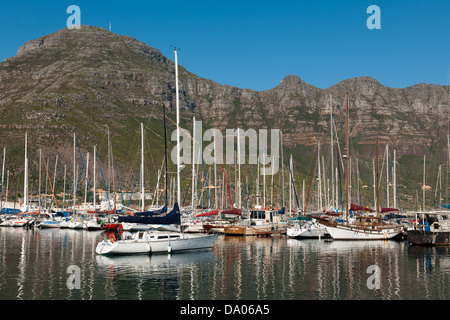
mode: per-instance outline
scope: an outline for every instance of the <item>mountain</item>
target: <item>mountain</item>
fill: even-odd
[[[156,180],[156,173],[162,163],[164,134],[162,122],[163,107],[169,119],[168,135],[175,131],[175,93],[174,62],[165,57],[160,51],[130,37],[119,35],[98,27],[82,26],[81,29],[64,29],[27,42],[18,49],[17,55],[0,62],[0,147],[7,147],[7,167],[12,171],[22,172],[24,137],[28,132],[28,151],[32,169],[36,175],[39,147],[49,162],[49,171],[54,168],[55,156],[59,156],[57,172],[61,177],[64,163],[70,176],[73,169],[73,133],[75,133],[84,158],[96,144],[103,166],[106,162],[108,129],[116,167],[124,185],[132,186],[139,166],[140,136],[140,122],[146,125],[146,157],[150,173],[146,177],[153,186]],[[416,192],[422,187],[422,163],[424,154],[427,160],[427,184],[434,186],[438,165],[448,161],[447,140],[449,121],[449,87],[423,83],[404,88],[389,88],[370,77],[358,77],[344,80],[326,89],[321,89],[307,83],[295,75],[288,75],[274,88],[263,91],[256,91],[218,84],[212,80],[204,79],[179,66],[181,125],[191,130],[193,116],[203,121],[203,128],[277,128],[282,130],[288,151],[293,154],[298,181],[309,181],[317,140],[321,143],[321,155],[329,162],[330,118],[330,96],[332,97],[333,113],[342,151],[345,146],[345,92],[350,94],[350,154],[359,161],[362,184],[372,186],[372,162],[375,155],[375,141],[379,139],[380,161],[386,144],[397,152],[399,183],[403,187],[404,202],[415,203]],[[365,192],[367,200],[371,199],[369,186]]]

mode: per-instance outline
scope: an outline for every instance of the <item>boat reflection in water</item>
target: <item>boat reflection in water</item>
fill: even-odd
[[[324,299],[349,300],[381,299],[386,300],[422,300],[449,299],[450,273],[450,247],[433,247],[411,246],[405,241],[349,241],[299,240],[282,237],[235,237],[220,235],[212,249],[174,254],[109,256],[99,255],[95,252],[96,245],[102,237],[102,233],[64,229],[46,229],[0,228],[0,259],[2,263],[0,271],[0,299],[40,300],[45,299],[92,300],[138,299],[147,300],[317,300]],[[66,272],[70,266],[78,266],[80,271],[80,288],[71,290],[67,286],[67,281],[71,275]],[[370,265],[379,267],[380,289],[372,290],[366,284],[372,274],[367,272]]]

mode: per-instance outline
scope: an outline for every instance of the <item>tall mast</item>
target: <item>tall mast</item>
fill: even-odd
[[[333,137],[333,117],[332,98],[330,94],[330,116],[331,136],[331,145],[330,150],[331,148],[331,164],[332,184],[332,200],[331,204],[334,209],[334,185],[334,159],[333,148],[334,150],[333,142],[334,144]]]
[[[390,202],[389,185],[389,148],[387,143],[386,148],[386,184],[386,191],[387,207],[390,207]]]
[[[180,132],[179,105],[179,98],[178,77],[178,69],[177,50],[178,49],[174,48],[175,58],[175,66],[176,88],[176,116],[177,138],[177,200],[178,204],[181,204],[180,189]]]
[[[393,156],[393,200],[394,208],[397,208],[397,187],[396,170],[396,150],[394,147]]]
[[[376,189],[377,199],[377,203],[376,207],[377,217],[379,217],[380,209],[379,189],[379,158],[378,151],[379,147],[378,146],[378,139],[377,137],[376,144]]]
[[[110,141],[110,133],[109,126],[107,126],[108,147],[108,156],[107,154],[108,162],[108,178],[107,193],[110,194],[111,186],[111,158]],[[107,200],[109,201],[109,199]],[[109,206],[109,202],[108,203]]]
[[[259,189],[259,185],[260,167],[260,156],[258,156],[257,161],[257,174],[256,191],[256,206],[258,209],[259,205],[259,196],[260,198]]]
[[[347,160],[346,177],[346,206],[345,210],[346,214],[346,221],[348,224],[349,204],[349,174],[350,170],[349,165],[349,96],[347,91],[346,96],[346,156]]]
[[[292,212],[292,202],[294,198],[293,185],[293,165],[292,153],[290,156],[290,191],[290,202],[289,209],[290,207],[290,212]],[[306,209],[306,207],[304,210],[305,213]]]
[[[318,146],[318,154],[317,158],[318,164],[318,194],[319,192],[318,201],[318,210],[320,211],[322,207],[322,197],[321,174],[320,155],[320,141],[317,142]]]
[[[167,154],[167,146],[166,127],[166,123],[165,106],[163,106],[163,112],[164,136],[164,147],[165,163],[164,168],[165,166],[164,176],[165,180],[164,184],[165,196],[165,205],[168,205],[167,182],[168,177],[167,175],[168,171]]]
[[[24,169],[24,205],[25,211],[27,210],[28,196],[28,167],[27,148],[27,133],[25,133],[25,150]]]
[[[85,181],[85,206],[87,203],[87,194],[89,190],[87,189],[89,176],[88,177],[89,167],[89,152],[87,153],[86,164]],[[55,176],[56,174],[56,169],[55,170]],[[55,168],[56,168],[56,164],[55,163]],[[55,181],[54,184],[55,186]]]
[[[73,212],[75,212],[76,194],[76,135],[74,131],[73,138],[73,163],[74,167],[73,172]]]
[[[266,156],[264,152],[263,155],[263,160],[264,158],[263,165],[264,165],[263,172],[263,201],[264,209],[266,206],[266,189],[265,172]]]
[[[423,188],[422,186],[423,192],[423,206],[422,210],[425,211],[425,169],[426,155],[424,155],[423,170]]]
[[[42,160],[42,151],[43,150],[39,149],[39,169],[38,186],[39,190],[38,191],[38,195],[39,209],[41,206],[41,178]],[[64,198],[65,196],[65,190],[64,192]],[[65,180],[65,177],[64,178]]]
[[[192,199],[192,210],[194,210],[194,205],[195,187],[195,135],[196,131],[195,122],[195,117],[193,117],[193,138],[192,157]]]
[[[0,211],[3,207],[2,203],[3,201],[3,191],[4,177],[5,165],[6,151],[6,147],[4,147],[3,152],[3,161],[2,170],[1,187],[1,192],[0,207]]]
[[[241,173],[240,166],[241,162],[240,157],[241,157],[240,148],[240,129],[237,129],[238,132],[237,137],[237,149],[238,147],[237,156],[238,174],[238,207],[239,209],[242,207],[241,204]]]
[[[96,147],[94,144],[94,156],[93,154],[94,159],[94,163],[93,174],[94,178],[93,191],[93,209],[95,212],[96,208]]]
[[[377,207],[376,190],[377,185],[376,180],[375,159],[372,159],[373,175],[373,193],[374,201],[374,205],[375,209]]]
[[[215,203],[215,209],[219,208],[218,207],[217,190],[217,172],[216,168],[217,158],[217,143],[215,134],[215,130],[214,132],[214,185]]]
[[[284,133],[280,132],[281,133],[280,138],[281,148],[281,164],[282,182],[282,207],[285,207],[285,189],[284,182],[285,184],[284,175],[284,167],[283,150],[283,134]]]
[[[141,123],[141,170],[140,168],[141,174],[141,211],[144,211],[145,198],[144,185],[144,138],[143,127],[143,123]]]

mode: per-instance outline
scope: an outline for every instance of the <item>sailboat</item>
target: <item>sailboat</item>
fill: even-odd
[[[199,234],[191,234],[180,232],[165,232],[148,230],[146,231],[139,231],[132,237],[128,237],[124,239],[116,239],[116,235],[111,234],[110,239],[104,240],[99,243],[96,248],[96,253],[104,255],[107,254],[124,254],[157,253],[192,250],[205,249],[211,249],[214,245],[219,235]],[[177,128],[177,199],[172,210],[168,213],[164,214],[159,214],[155,216],[149,215],[120,216],[118,221],[145,224],[158,224],[181,225],[181,215],[179,205],[181,199],[180,184],[180,152],[179,101],[178,78],[178,69],[177,52],[174,48],[175,57],[176,95]]]
[[[319,224],[316,218],[311,216],[301,215],[292,220],[289,220],[289,227],[287,228],[286,235],[290,238],[299,239],[303,239],[320,238],[328,236],[326,229],[323,225]],[[295,191],[295,188],[293,176],[292,155],[291,156],[290,163],[289,167],[292,186]],[[306,204],[302,211],[306,214]],[[319,176],[319,182],[320,180],[320,173]],[[310,177],[312,178],[313,173]],[[319,151],[317,149],[317,154]],[[319,159],[321,157],[316,157]],[[313,171],[314,173],[314,166]]]
[[[349,134],[348,130],[349,110],[349,97],[347,92],[346,95],[346,147],[347,153],[346,157],[347,161],[346,180],[346,217],[345,222],[327,221],[319,222],[323,225],[334,240],[385,240],[394,238],[402,232],[402,226],[395,224],[389,224],[383,221],[379,216],[379,201],[377,201],[377,216],[367,216],[363,215],[359,216],[352,222],[349,221],[349,213],[350,209],[349,204],[349,160]],[[376,183],[378,196],[379,198],[378,185],[378,171],[377,174],[377,181]],[[377,152],[377,164],[378,162],[378,139],[376,144]]]
[[[450,213],[447,211],[438,211],[436,212],[427,212],[422,213],[422,223],[415,225],[413,229],[407,229],[407,242],[413,245],[436,246],[450,246]]]
[[[132,237],[128,237],[124,239],[115,239],[116,235],[111,234],[109,239],[101,241],[96,248],[96,253],[104,255],[121,254],[139,254],[162,253],[183,251],[205,249],[209,249],[213,247],[219,235],[208,235],[177,232],[168,232],[148,230],[146,231],[138,231]],[[152,216],[137,216],[119,217],[119,221],[126,222],[153,224],[180,224],[180,210],[178,204],[175,203],[173,210],[164,215]]]

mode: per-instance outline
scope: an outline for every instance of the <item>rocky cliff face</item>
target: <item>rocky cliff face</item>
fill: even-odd
[[[139,141],[139,122],[144,122],[151,132],[148,139],[155,156],[158,160],[162,150],[162,107],[166,108],[169,118],[174,119],[175,96],[174,63],[162,55],[160,51],[132,38],[118,35],[97,27],[84,26],[79,30],[64,29],[28,42],[18,50],[17,55],[0,63],[0,146],[6,146],[16,167],[20,165],[25,130],[31,139],[30,148],[35,152],[41,147],[47,155],[60,154],[64,162],[71,164],[73,131],[77,133],[80,146],[83,150],[91,150],[95,143],[104,156],[106,134],[109,126],[119,168],[124,171],[131,161],[127,156],[134,148],[132,141]],[[329,144],[330,128],[330,95],[337,132],[342,142],[345,122],[345,92],[350,94],[350,120],[351,154],[370,163],[375,154],[374,144],[377,138],[383,146],[387,143],[397,150],[397,156],[412,155],[436,159],[436,163],[446,161],[446,136],[448,132],[449,100],[448,88],[440,85],[420,84],[405,88],[390,88],[369,77],[346,79],[326,89],[316,88],[294,75],[287,75],[276,88],[260,92],[223,85],[199,77],[180,66],[179,73],[183,126],[190,128],[193,115],[204,121],[203,128],[278,128],[282,130],[287,147],[298,161],[297,168],[304,176],[309,174],[314,148],[319,140],[323,146]]]

